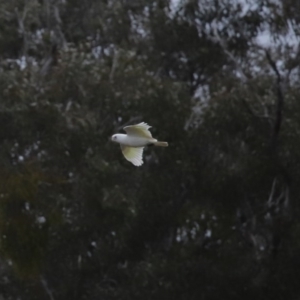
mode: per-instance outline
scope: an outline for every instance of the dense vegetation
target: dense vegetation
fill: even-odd
[[[300,214],[298,205],[300,192],[300,38],[300,9],[298,0],[222,0],[151,1],[101,0],[1,0],[0,11],[0,298],[30,300],[105,299],[181,299],[296,299],[299,295],[300,257]],[[148,148],[145,153],[145,164],[139,168],[133,166],[122,157],[119,147],[108,140],[125,125],[141,122],[150,123],[154,136],[168,141],[170,146],[166,149]]]

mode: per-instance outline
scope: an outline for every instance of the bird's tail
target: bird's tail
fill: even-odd
[[[167,142],[157,141],[153,143],[155,146],[166,147],[168,147],[168,143]]]

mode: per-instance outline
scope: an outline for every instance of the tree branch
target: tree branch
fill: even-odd
[[[277,91],[277,99],[275,116],[271,138],[271,146],[275,148],[276,148],[281,127],[282,123],[282,118],[284,102],[284,98],[282,90],[282,80],[281,75],[277,67],[275,62],[272,58],[268,50],[265,51],[266,57],[277,78],[277,87],[276,85]]]
[[[22,13],[19,13],[18,8],[15,8],[15,13],[17,17],[19,29],[19,31],[23,38],[23,54],[26,58],[27,57],[28,43],[28,37],[24,23],[27,16],[28,10],[28,6],[26,3],[24,9]]]

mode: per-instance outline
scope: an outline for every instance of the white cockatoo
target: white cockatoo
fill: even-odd
[[[153,138],[149,129],[152,127],[143,122],[138,124],[123,127],[127,134],[114,134],[111,138],[112,141],[120,144],[122,152],[125,158],[129,161],[136,166],[141,166],[143,163],[143,151],[144,147],[148,145],[152,145],[164,147],[168,147],[168,143],[159,141]]]

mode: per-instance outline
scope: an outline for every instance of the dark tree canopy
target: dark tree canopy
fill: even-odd
[[[0,13],[0,300],[129,299],[171,299],[175,300],[212,299],[298,299],[300,268],[300,215],[298,202],[300,191],[300,38],[300,9],[298,0],[231,0],[145,1],[11,0],[1,2]],[[149,123],[154,136],[169,142],[167,149],[147,148],[144,154],[145,164],[138,169],[124,159],[118,146],[109,142],[109,137],[127,125],[143,121]]]

